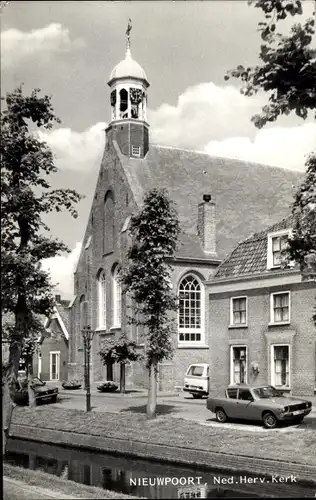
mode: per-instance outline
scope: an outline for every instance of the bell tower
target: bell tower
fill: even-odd
[[[115,140],[117,143],[123,155],[135,158],[144,158],[148,152],[149,146],[149,125],[147,122],[147,91],[149,84],[146,74],[142,67],[132,58],[130,34],[131,30],[131,20],[129,20],[128,26],[126,31],[127,39],[125,59],[118,63],[112,71],[108,83],[110,90],[111,122],[106,130],[107,136],[107,141]]]

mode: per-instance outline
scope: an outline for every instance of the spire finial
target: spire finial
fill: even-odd
[[[131,50],[130,33],[132,29],[132,23],[131,18],[129,18],[128,23],[127,29],[126,30],[127,42],[126,57],[131,57]]]

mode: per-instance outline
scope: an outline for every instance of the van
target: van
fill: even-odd
[[[194,399],[202,398],[202,396],[207,396],[209,393],[209,364],[193,364],[189,366],[184,379],[184,384],[183,391],[191,393]]]

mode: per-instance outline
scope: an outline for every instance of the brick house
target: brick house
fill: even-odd
[[[70,321],[70,301],[61,299],[60,295],[56,295],[55,300],[54,312],[50,317],[45,320],[45,324],[46,334],[42,336],[39,342],[39,346],[37,352],[34,356],[33,365],[34,374],[44,381],[62,381],[68,379],[69,333]]]
[[[119,376],[111,367],[103,368],[98,352],[103,339],[125,331],[143,348],[142,329],[127,324],[126,317],[127,304],[122,300],[120,287],[117,278],[129,241],[128,229],[131,215],[141,207],[144,194],[153,187],[165,187],[176,204],[182,229],[178,251],[173,261],[172,288],[190,299],[181,301],[178,319],[178,330],[174,338],[175,348],[174,359],[160,366],[160,388],[170,389],[182,384],[185,371],[191,361],[207,362],[210,356],[208,317],[206,313],[204,281],[210,279],[223,259],[240,240],[285,216],[293,196],[293,186],[300,180],[297,172],[231,159],[212,157],[204,153],[150,144],[147,117],[148,80],[144,71],[132,57],[128,41],[126,56],[113,70],[109,78],[111,120],[105,132],[106,136],[105,147],[82,248],[74,278],[74,298],[70,313],[69,364],[69,377],[83,378],[83,342],[81,332],[84,323],[90,324],[95,333],[92,345],[92,361],[91,378],[96,381]],[[127,371],[127,384],[146,385],[146,372],[141,364],[133,363]]]
[[[212,390],[216,392],[230,384],[239,383],[267,383],[289,392],[304,395],[314,395],[316,372],[316,328],[312,318],[316,292],[315,279],[302,276],[297,266],[282,266],[281,252],[284,247],[291,229],[292,217],[288,217],[269,228],[253,235],[238,245],[224,262],[218,268],[213,279],[205,284],[206,292],[209,302],[209,340],[212,347],[210,351],[210,378]]]

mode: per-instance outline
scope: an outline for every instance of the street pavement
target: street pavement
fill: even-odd
[[[258,432],[263,430],[262,425],[245,422],[230,422],[223,424],[216,422],[215,415],[206,408],[206,397],[200,400],[196,400],[182,391],[178,393],[162,393],[158,394],[157,403],[157,413],[176,418],[181,418],[196,422],[197,424],[210,426],[235,428],[241,430],[243,429],[249,431]],[[97,412],[102,412],[121,413],[125,412],[146,413],[147,391],[131,392],[125,395],[118,393],[99,393],[94,390],[91,396],[91,401],[92,411]],[[64,391],[61,388],[59,402],[55,404],[64,408],[85,410],[86,406],[85,391]],[[310,415],[305,418],[303,423],[295,426],[291,425],[282,426],[272,431],[274,432],[289,432],[294,430],[298,432],[308,428],[316,429],[316,407],[313,400],[314,407]]]

